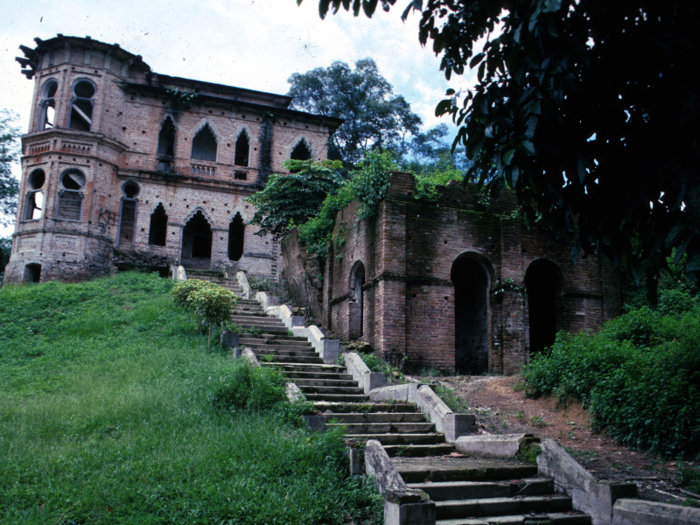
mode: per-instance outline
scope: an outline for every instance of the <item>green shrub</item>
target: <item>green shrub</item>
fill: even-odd
[[[679,466],[678,473],[678,482],[681,487],[689,491],[696,493],[700,493],[700,466],[688,465]]]
[[[535,396],[545,393],[554,393],[560,400],[577,399],[590,406],[594,429],[605,430],[626,447],[649,449],[662,455],[675,455],[700,451],[700,352],[696,342],[700,340],[700,308],[695,307],[680,317],[680,312],[689,305],[685,298],[676,295],[669,299],[667,310],[675,315],[662,315],[645,307],[632,311],[604,325],[598,333],[559,334],[550,352],[534,357],[524,372],[528,394]]]
[[[193,312],[197,321],[198,328],[208,328],[208,343],[211,339],[211,334],[214,327],[219,327],[230,321],[231,313],[238,301],[238,297],[233,293],[219,285],[210,282],[198,280],[187,280],[175,286],[171,292],[177,305]]]
[[[214,286],[212,282],[195,279],[188,279],[188,280],[180,282],[173,287],[171,293],[177,306],[184,308],[188,310],[193,310],[193,306],[189,300],[192,293],[198,290],[212,286]]]
[[[284,374],[272,368],[264,367],[255,367],[244,360],[235,360],[228,372],[219,378],[220,384],[216,390],[211,403],[216,409],[231,411],[250,409],[261,410],[271,409],[280,403],[286,402],[285,384],[286,382]]]

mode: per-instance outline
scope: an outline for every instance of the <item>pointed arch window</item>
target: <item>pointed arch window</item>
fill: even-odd
[[[290,158],[293,160],[311,160],[311,154],[310,150],[306,144],[305,140],[301,140],[295,147],[292,152]]]
[[[43,205],[44,201],[44,197],[42,189],[46,179],[44,171],[40,169],[36,169],[29,176],[28,180],[29,192],[28,190],[25,211],[25,220],[35,220],[41,218]]]
[[[73,98],[70,116],[70,129],[85,131],[91,131],[93,110],[94,103],[93,98],[96,91],[95,85],[89,80],[84,79],[77,81],[73,87]]]
[[[81,191],[84,187],[86,182],[85,176],[78,169],[70,169],[63,173],[60,180],[62,188],[59,192],[58,206],[57,207],[56,218],[60,220],[79,221],[81,220],[82,203],[83,195]]]
[[[205,125],[195,136],[193,140],[191,158],[195,160],[202,160],[215,162],[217,153],[217,142],[214,134],[209,125]]]
[[[158,163],[157,170],[168,173],[171,171],[174,156],[175,134],[175,127],[173,121],[170,117],[167,117],[162,124],[159,136],[157,150]]]
[[[235,156],[234,161],[235,165],[248,167],[249,163],[249,151],[250,149],[248,136],[245,130],[240,133],[240,134],[236,142],[235,149]]]
[[[39,108],[36,130],[50,129],[55,127],[55,113],[56,107],[55,96],[58,88],[58,84],[56,80],[52,79],[43,84],[41,91],[41,100]]]
[[[240,260],[243,254],[244,247],[245,225],[240,213],[237,213],[229,226],[229,236],[228,255],[230,260],[235,261]]]
[[[166,246],[168,217],[162,203],[159,203],[150,218],[149,241],[149,245],[162,246]]]

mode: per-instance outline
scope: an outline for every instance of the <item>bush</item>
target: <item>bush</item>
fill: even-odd
[[[524,371],[528,394],[535,396],[551,392],[561,400],[576,399],[588,405],[596,431],[606,429],[610,435],[626,446],[648,449],[663,455],[675,455],[700,451],[700,351],[697,346],[700,335],[700,308],[695,307],[682,316],[677,313],[689,305],[684,297],[675,296],[665,311],[677,314],[664,316],[645,307],[635,310],[603,325],[599,333],[559,334],[550,352],[535,357]]]
[[[193,310],[193,307],[189,300],[191,294],[200,289],[202,289],[214,285],[210,282],[196,279],[188,279],[190,280],[183,281],[174,286],[171,293],[177,306],[184,308],[188,310]]]
[[[172,289],[172,294],[177,305],[193,312],[198,321],[198,328],[207,327],[210,341],[213,328],[222,325],[230,320],[231,312],[236,306],[238,299],[236,295],[219,285],[210,282],[197,280],[189,280],[178,284]]]
[[[271,368],[255,367],[244,360],[236,360],[232,365],[228,373],[220,377],[220,385],[213,396],[212,403],[216,409],[230,411],[251,409],[260,410],[266,410],[286,401],[285,385],[286,381],[285,376],[279,371]]]

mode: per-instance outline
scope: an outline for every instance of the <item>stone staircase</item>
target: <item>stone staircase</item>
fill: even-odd
[[[280,319],[266,315],[256,300],[240,299],[231,320],[241,326],[240,345],[251,349],[257,356],[261,365],[280,368],[300,389],[317,410],[325,415],[329,426],[345,426],[347,443],[352,447],[369,440],[377,440],[384,448],[395,468],[409,488],[422,490],[435,502],[437,525],[546,525],[591,525],[590,516],[573,511],[570,497],[555,493],[553,480],[538,476],[538,467],[511,460],[489,460],[460,456],[455,449],[414,404],[402,402],[372,402],[344,366],[325,363],[305,338],[293,336]],[[242,290],[234,278],[222,283],[215,274],[210,280],[224,286],[240,296]],[[205,278],[201,271],[191,278]]]

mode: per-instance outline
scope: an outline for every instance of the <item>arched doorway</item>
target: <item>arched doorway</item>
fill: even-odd
[[[554,343],[556,333],[559,327],[557,308],[557,300],[561,287],[561,275],[557,265],[547,260],[541,259],[533,262],[529,265],[525,275],[525,283],[528,302],[530,350],[531,355],[542,351]]]
[[[244,249],[245,225],[240,213],[236,213],[234,218],[229,225],[229,233],[228,256],[230,260],[237,261],[241,259]]]
[[[351,299],[349,303],[349,322],[348,339],[353,340],[360,339],[363,335],[364,330],[363,315],[363,304],[364,300],[362,287],[365,281],[365,271],[363,263],[358,260],[352,268],[350,276],[350,291]]]
[[[455,365],[458,372],[474,374],[481,374],[489,370],[489,359],[488,298],[489,279],[486,270],[478,261],[468,256],[462,256],[453,263],[451,271],[451,279],[454,285],[455,293]]]
[[[197,211],[197,213],[188,221],[183,230],[183,234],[181,258],[182,266],[193,268],[208,268],[211,262],[212,232],[211,228],[207,220],[201,211]]]

